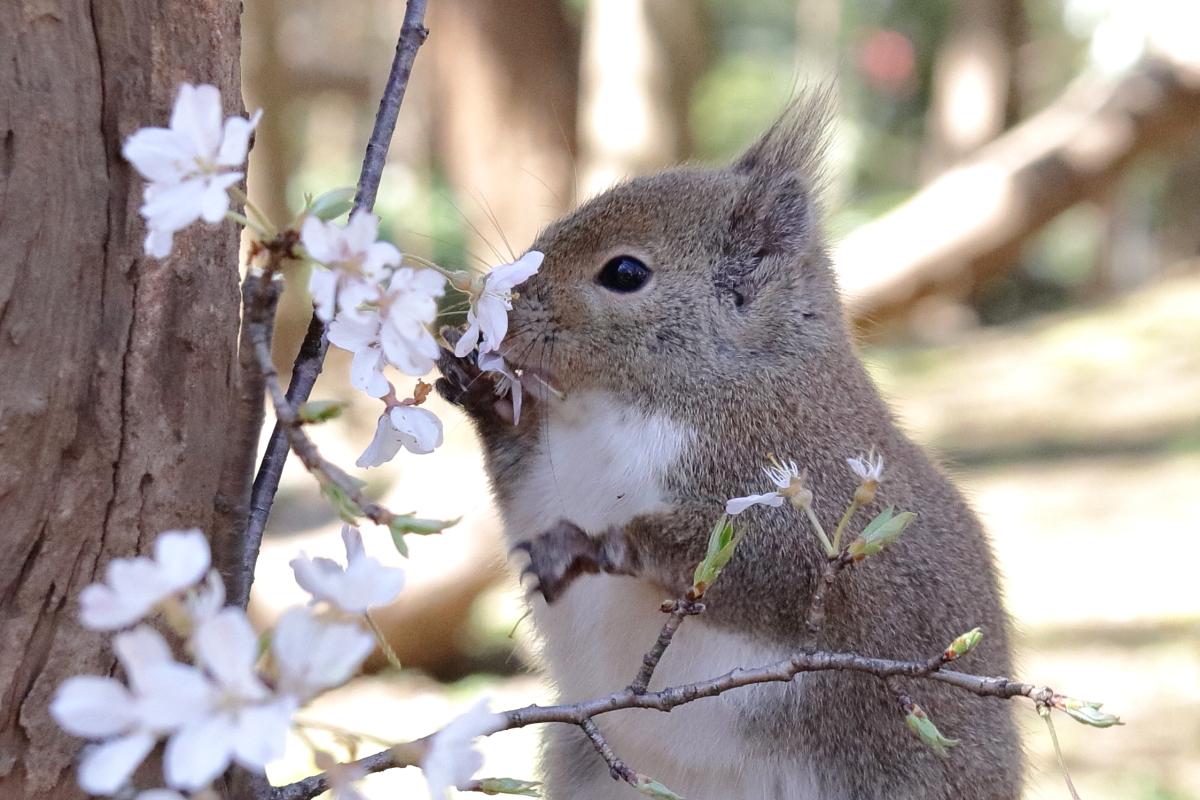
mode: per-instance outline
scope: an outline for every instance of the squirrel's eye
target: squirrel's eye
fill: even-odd
[[[628,256],[619,256],[608,261],[597,275],[596,280],[600,285],[614,292],[625,293],[636,291],[648,281],[652,273],[650,269],[638,259]]]

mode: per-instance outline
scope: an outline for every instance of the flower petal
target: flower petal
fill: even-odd
[[[123,684],[113,678],[90,675],[78,675],[67,678],[57,689],[48,709],[58,725],[71,734],[85,738],[104,738],[120,734],[135,728],[138,718],[132,696]]]
[[[751,506],[756,505],[764,505],[774,507],[778,507],[783,504],[784,498],[778,491],[765,494],[729,499],[726,506],[726,514],[736,515],[741,513]]]
[[[216,159],[216,164],[221,166],[240,167],[245,161],[248,153],[249,141],[251,134],[256,127],[264,112],[260,109],[253,114],[249,120],[239,116],[230,117],[225,120],[222,141]]]
[[[441,421],[431,411],[413,406],[398,406],[392,408],[389,413],[391,424],[400,436],[400,443],[411,452],[418,454],[427,454],[443,443],[443,433]]]
[[[257,637],[243,610],[235,607],[228,607],[198,627],[194,639],[198,658],[226,691],[231,692],[244,699],[255,700],[267,696],[267,690],[255,675],[254,666],[258,656]]]
[[[400,450],[401,440],[397,431],[392,427],[388,414],[384,413],[379,419],[374,437],[362,454],[356,461],[356,465],[361,468],[377,467],[392,460]]]
[[[273,702],[243,709],[239,716],[234,736],[234,754],[238,763],[249,769],[261,772],[268,763],[282,758],[285,754],[287,735],[292,723],[292,714],[295,709],[295,701],[290,698],[281,698]]]
[[[226,714],[208,717],[175,733],[168,742],[164,754],[164,775],[169,786],[180,789],[193,791],[207,785],[225,770],[232,757],[235,741],[235,729],[233,721]]]
[[[133,773],[155,745],[156,738],[148,733],[135,733],[97,746],[86,751],[80,764],[78,778],[79,784],[88,794],[103,795],[113,795],[126,784]]]
[[[181,86],[171,114],[170,128],[186,139],[195,157],[207,162],[214,162],[220,145],[222,132],[221,119],[222,112],[220,92],[215,86],[204,84],[194,87],[186,83]]]
[[[211,553],[208,541],[200,529],[195,528],[187,530],[175,530],[163,532],[155,541],[155,560],[164,581],[174,591],[182,590],[199,582],[211,565]]]

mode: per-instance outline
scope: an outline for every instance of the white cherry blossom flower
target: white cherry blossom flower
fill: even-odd
[[[753,505],[763,505],[779,508],[786,499],[799,509],[811,501],[811,494],[803,485],[805,475],[799,469],[795,461],[782,462],[771,456],[772,466],[764,467],[763,471],[778,488],[778,491],[730,499],[726,506],[726,514],[737,515]]]
[[[433,270],[402,267],[394,272],[388,286],[378,301],[381,310],[382,324],[380,333],[383,351],[388,362],[406,374],[418,377],[425,375],[432,369],[439,353],[439,348],[428,327],[436,320],[438,311],[437,301],[445,292],[445,278]]]
[[[354,316],[343,312],[336,315],[328,329],[328,338],[331,343],[354,354],[350,370],[352,385],[372,397],[381,399],[393,389],[383,373],[386,361],[382,346],[381,332],[382,322],[378,311],[370,310]]]
[[[142,791],[136,795],[135,800],[188,800],[182,794],[173,790],[160,788]]]
[[[381,284],[401,261],[401,254],[393,244],[377,241],[379,218],[364,209],[353,212],[347,224],[342,226],[311,216],[304,220],[301,230],[301,241],[310,258],[328,269],[313,269],[308,286],[318,317],[329,323],[339,310],[355,315],[360,304],[372,302],[378,298]]]
[[[774,507],[780,507],[786,499],[778,491],[765,494],[745,496],[728,500],[726,506],[726,513],[730,515],[738,515],[753,505],[764,505]]]
[[[141,557],[111,560],[106,571],[106,582],[88,585],[80,594],[81,620],[86,627],[95,630],[113,630],[127,626],[139,620],[157,604],[195,584],[209,569],[211,558],[208,542],[199,528],[183,531],[166,531],[156,539],[154,559]]]
[[[114,648],[129,680],[128,688],[115,678],[87,675],[70,677],[58,688],[49,710],[60,726],[74,735],[104,741],[86,751],[79,770],[79,785],[90,794],[113,795],[126,784],[133,772],[161,737],[201,717],[209,701],[209,684],[198,669],[174,661],[167,644],[160,634],[144,626],[114,636]]]
[[[482,340],[479,349],[481,353],[497,350],[508,329],[507,312],[512,309],[511,298],[512,289],[526,280],[538,271],[544,258],[543,253],[532,249],[515,262],[495,267],[478,282],[479,290],[473,290],[471,304],[467,314],[468,328],[456,344],[455,353],[460,358],[465,356]]]
[[[261,771],[269,761],[282,757],[292,715],[298,704],[294,697],[274,695],[262,682],[253,669],[259,654],[257,637],[243,611],[230,606],[199,626],[193,638],[196,656],[209,675],[210,701],[203,716],[181,727],[168,741],[164,757],[164,773],[170,787],[193,791],[208,784],[225,770],[232,759],[248,769]]]
[[[443,434],[441,422],[431,411],[411,405],[400,405],[392,408],[380,417],[374,438],[356,462],[357,467],[377,467],[391,460],[402,447],[416,454],[428,454],[443,443]]]
[[[509,370],[504,359],[499,353],[488,352],[481,353],[478,359],[478,365],[481,370],[492,373],[495,377],[495,395],[502,397],[508,395],[511,401],[513,410],[513,425],[519,424],[523,390],[520,378]]]
[[[871,483],[878,484],[882,478],[883,462],[882,455],[876,456],[870,455],[847,459],[848,464],[853,472],[864,483]]]
[[[347,566],[343,567],[333,560],[320,557],[310,559],[303,552],[290,562],[297,584],[314,596],[314,601],[327,601],[348,614],[365,614],[368,610],[388,605],[395,600],[405,584],[405,571],[397,567],[385,567],[376,559],[366,555],[359,529],[344,524],[342,536],[347,556]]]
[[[229,208],[228,188],[239,181],[244,173],[238,170],[246,160],[250,136],[261,116],[261,109],[250,118],[228,117],[222,126],[220,91],[212,86],[183,84],[174,104],[168,128],[143,128],[128,139],[121,153],[149,181],[144,191],[144,204],[139,211],[147,220],[146,253],[161,259],[170,253],[174,233],[202,218],[209,223],[220,222]]]
[[[203,622],[213,617],[223,609],[226,598],[225,586],[218,571],[214,569],[207,573],[204,584],[187,594],[184,599],[184,606],[193,626],[197,626]]]
[[[505,715],[489,712],[488,707],[491,698],[485,696],[481,698],[466,712],[453,720],[442,729],[433,735],[426,753],[420,764],[428,784],[432,800],[444,800],[450,787],[464,789],[468,787],[476,771],[482,766],[483,758],[472,746],[474,739],[503,729],[507,722]]]
[[[283,615],[274,628],[271,647],[280,671],[280,691],[293,697],[302,703],[331,688],[341,685],[352,677],[375,646],[375,638],[356,624],[323,620],[306,608],[292,608]]]

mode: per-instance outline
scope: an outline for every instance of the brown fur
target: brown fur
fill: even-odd
[[[818,96],[798,102],[736,163],[727,169],[681,169],[620,184],[547,229],[532,246],[546,254],[541,272],[519,287],[504,350],[512,362],[545,375],[565,394],[600,388],[649,413],[661,413],[698,432],[689,459],[667,480],[672,512],[637,517],[621,532],[640,573],[673,593],[684,590],[726,499],[769,490],[761,471],[767,452],[795,461],[808,472],[817,514],[831,531],[858,483],[844,460],[872,449],[885,457],[884,479],[873,504],[856,518],[858,526],[890,504],[919,516],[895,546],[844,571],[831,593],[818,648],[900,659],[928,659],[964,631],[981,626],[986,639],[960,666],[979,674],[1010,674],[1009,632],[991,552],[976,518],[950,483],[898,429],[853,350],[819,223],[815,190],[828,116]],[[980,798],[1014,800],[1020,795],[1022,759],[1008,704],[916,680],[901,683],[946,734],[962,742],[940,758],[908,731],[893,696],[879,680],[859,674],[827,673],[804,677],[800,691],[780,689],[765,703],[743,714],[744,746],[756,756],[808,763],[820,798]],[[708,597],[709,611],[698,621],[773,646],[800,647],[807,607],[824,560],[820,546],[799,515],[755,506],[736,518],[745,540]],[[440,387],[473,414],[486,447],[489,470],[502,507],[539,433],[541,405],[529,401],[517,429],[496,414],[490,387],[482,380],[466,391]],[[630,294],[608,293],[593,280],[606,261],[619,254],[636,256],[653,270],[652,284]],[[554,746],[560,763],[602,774],[605,769],[583,741],[564,733]]]

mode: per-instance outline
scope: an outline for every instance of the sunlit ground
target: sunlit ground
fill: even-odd
[[[979,332],[958,345],[934,350],[874,350],[866,356],[912,435],[941,452],[991,531],[1020,633],[1020,678],[1106,704],[1128,724],[1109,730],[1088,729],[1059,716],[1057,726],[1070,768],[1084,800],[1177,800],[1200,797],[1200,497],[1200,277],[1175,281],[1101,309],[1048,319],[1022,328]],[[445,449],[429,459],[402,458],[395,469],[373,477],[390,507],[432,516],[468,514],[454,533],[413,543],[412,590],[425,585],[461,585],[473,546],[499,557],[493,516],[470,433],[464,424],[451,421]],[[308,717],[393,740],[425,735],[443,724],[482,691],[491,691],[498,710],[549,697],[536,677],[470,677],[448,687],[414,673],[364,678],[320,701]],[[270,539],[261,564],[256,608],[261,620],[280,606],[303,599],[290,583],[286,562],[297,548],[339,555],[338,525],[311,499],[280,517],[286,534]],[[1067,798],[1044,727],[1026,703],[1020,707],[1031,764],[1028,798]],[[533,777],[535,744],[529,732],[509,732],[487,740],[484,776]],[[501,643],[521,611],[512,590],[488,593],[485,608],[477,608],[471,635]],[[330,455],[349,464],[369,438],[376,410],[365,405],[322,437]],[[370,797],[423,797],[419,772],[406,770],[373,777],[367,784]],[[313,769],[298,741],[287,761],[271,771],[275,782],[297,779]],[[310,492],[309,478],[291,472],[284,488],[294,497]],[[367,548],[384,556],[389,546],[383,534],[367,531]]]

